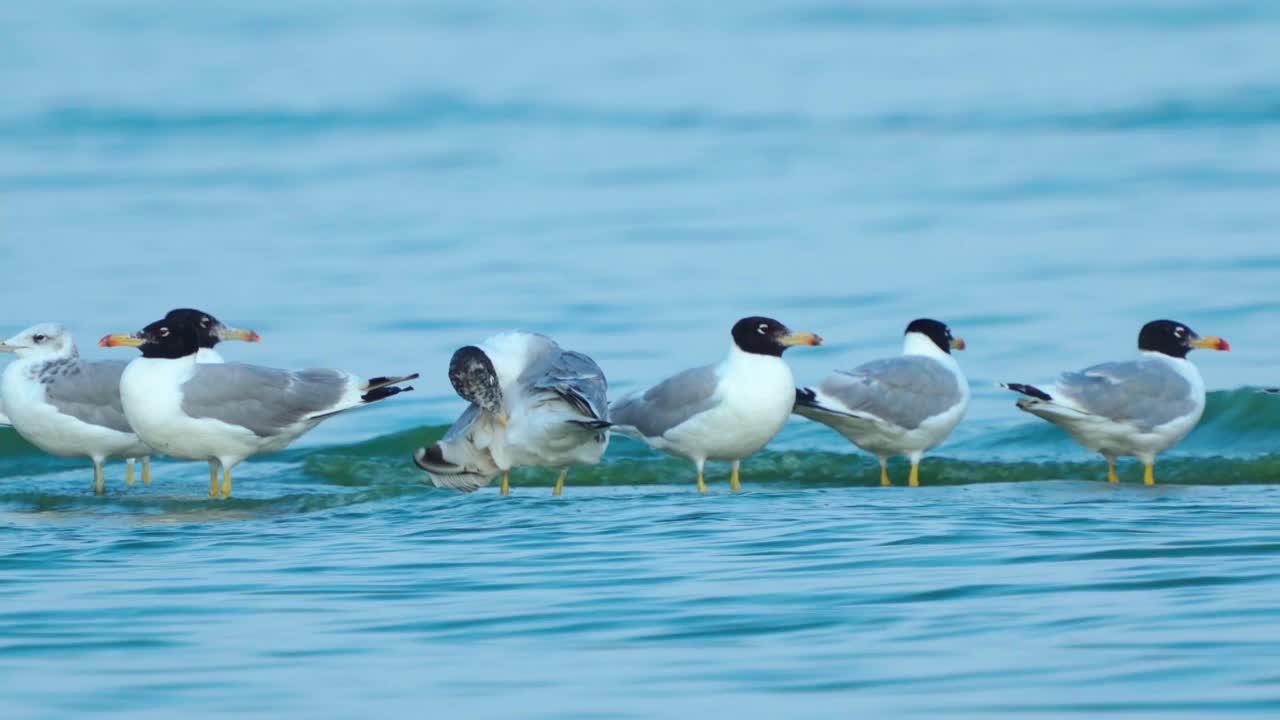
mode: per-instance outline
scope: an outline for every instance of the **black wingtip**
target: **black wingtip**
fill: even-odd
[[[795,404],[802,406],[816,406],[816,391],[809,388],[797,388],[796,393]]]
[[[1005,383],[1004,386],[1010,390],[1044,401],[1052,401],[1053,397],[1033,385],[1017,383]]]
[[[406,386],[402,387],[396,386],[384,386],[373,389],[362,395],[362,400],[366,403],[376,402],[398,394],[402,392],[408,392],[415,389],[411,386]]]
[[[613,426],[612,422],[601,420],[567,420],[566,422],[585,428],[596,430],[609,428]]]
[[[1280,388],[1266,388],[1262,390],[1261,389],[1261,393],[1266,394],[1280,394]]]

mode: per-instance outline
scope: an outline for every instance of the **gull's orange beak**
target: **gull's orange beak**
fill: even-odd
[[[98,344],[101,347],[115,347],[120,346],[137,347],[144,344],[144,340],[136,334],[121,333],[107,335],[101,338]]]
[[[952,350],[957,350],[962,351],[966,349],[967,345],[963,338],[956,337],[951,340],[950,346]]]
[[[787,334],[778,340],[783,346],[794,346],[799,345],[818,346],[822,344],[822,338],[816,334],[805,332]]]
[[[1206,336],[1190,342],[1195,347],[1220,351],[1230,351],[1230,344],[1225,340],[1221,338],[1212,336]]]
[[[253,343],[260,342],[260,335],[256,332],[252,330],[239,328],[224,328],[216,332],[220,340],[238,340]]]

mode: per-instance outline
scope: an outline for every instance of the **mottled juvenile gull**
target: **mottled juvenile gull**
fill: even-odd
[[[414,451],[415,462],[430,474],[435,485],[469,491],[488,484],[499,471],[502,475],[501,495],[509,494],[509,470],[523,466],[553,467],[561,470],[552,495],[561,496],[569,466],[598,463],[609,442],[609,425],[606,378],[600,368],[588,355],[563,349],[548,336],[518,330],[494,336],[477,346],[466,346],[455,352],[448,371],[452,385],[462,398],[472,403],[439,443]]]
[[[61,324],[43,323],[31,327],[0,343],[0,351],[14,353],[16,357],[5,369],[0,384],[0,395],[10,422],[21,436],[43,451],[59,456],[92,458],[94,466],[94,493],[105,494],[103,463],[108,458],[128,458],[148,455],[151,451],[134,433],[123,411],[119,389],[120,377],[127,363],[116,361],[84,361],[80,357],[71,335]]]

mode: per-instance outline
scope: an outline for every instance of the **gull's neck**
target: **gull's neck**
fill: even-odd
[[[720,365],[725,368],[736,367],[769,366],[777,364],[786,365],[780,356],[768,355],[744,351],[735,343],[731,341],[728,355]]]
[[[948,365],[956,365],[955,357],[942,350],[927,336],[922,333],[910,332],[904,336],[902,355],[907,356],[920,356],[932,358]]]

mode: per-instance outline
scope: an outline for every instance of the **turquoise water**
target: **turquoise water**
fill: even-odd
[[[0,14],[0,335],[49,319],[69,324],[87,357],[128,357],[92,344],[102,333],[135,330],[173,306],[196,306],[263,334],[261,345],[225,347],[230,358],[288,367],[337,366],[368,375],[421,371],[416,392],[326,423],[286,452],[242,464],[233,501],[210,502],[203,465],[157,461],[153,486],[124,487],[113,465],[106,498],[93,498],[83,462],[45,457],[0,427],[0,718],[227,716],[687,717],[1274,716],[1279,707],[1280,400],[1251,390],[1280,384],[1280,245],[1280,6],[1269,2],[1008,2],[412,3],[223,3],[207,7],[128,1],[9,4]],[[598,360],[617,394],[724,354],[733,320],[762,313],[826,337],[827,346],[787,353],[799,381],[897,351],[902,326],[918,315],[945,319],[970,345],[959,358],[974,386],[970,416],[922,468],[923,488],[877,488],[877,466],[827,429],[796,418],[765,452],[743,464],[744,494],[727,493],[727,466],[711,469],[712,494],[695,495],[691,467],[617,438],[602,466],[573,471],[565,498],[551,499],[552,470],[518,470],[513,497],[458,495],[426,487],[408,452],[438,437],[462,408],[444,373],[452,349],[510,327],[541,330]],[[1212,392],[1203,424],[1156,466],[1162,486],[1143,488],[1133,463],[1108,487],[1104,466],[1051,427],[1016,411],[998,380],[1033,381],[1131,352],[1139,325],[1162,316],[1229,340],[1234,352],[1193,354]]]

